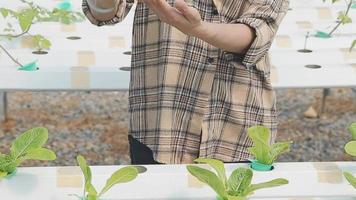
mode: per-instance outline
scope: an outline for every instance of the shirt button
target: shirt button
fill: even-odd
[[[210,57],[207,59],[208,63],[212,64],[215,60],[214,58]]]

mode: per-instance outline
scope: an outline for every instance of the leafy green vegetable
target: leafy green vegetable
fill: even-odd
[[[51,42],[43,36],[39,34],[29,34],[32,25],[39,22],[58,22],[68,24],[84,21],[85,17],[81,12],[75,12],[70,9],[71,5],[69,1],[62,2],[66,7],[66,9],[55,8],[51,10],[37,5],[34,2],[26,0],[18,0],[23,3],[27,8],[19,10],[14,10],[4,7],[0,7],[0,13],[6,21],[4,24],[6,24],[2,30],[0,30],[0,40],[3,36],[3,38],[10,40],[21,37],[25,35],[33,39],[35,46],[36,50],[50,49],[51,45]],[[33,67],[31,68],[26,65],[23,65],[8,52],[5,48],[1,48],[15,63],[21,67],[20,70],[35,71],[38,67]],[[16,34],[15,24],[12,23],[16,20],[21,32]]]
[[[355,140],[356,142],[356,123],[352,123],[349,127],[348,130],[352,136],[352,140]]]
[[[86,200],[97,200],[105,193],[115,185],[121,183],[126,183],[134,180],[138,175],[138,170],[134,167],[124,167],[120,169],[113,173],[109,179],[107,180],[106,184],[99,194],[95,188],[92,184],[92,175],[91,170],[83,156],[79,155],[78,157],[77,155],[77,162],[81,169],[83,173],[85,181],[84,188],[84,197],[82,197]],[[77,195],[74,196],[77,196],[79,199],[83,199]]]
[[[7,176],[7,173],[5,172],[0,172],[0,178],[4,178],[3,177]]]
[[[356,189],[356,179],[352,174],[348,172],[344,172],[344,175],[345,177],[352,186]]]
[[[345,149],[346,153],[352,156],[356,156],[356,141],[352,141],[348,142],[345,146]]]
[[[347,24],[352,23],[352,18],[348,15],[353,5],[353,0],[346,0],[347,5],[345,11],[340,11],[338,15],[337,20],[338,21],[334,28],[327,34],[331,37],[334,32],[342,25],[343,25]],[[337,2],[341,0],[331,0],[332,3],[336,3]],[[326,2],[326,0],[323,0],[323,2]]]
[[[349,50],[350,52],[355,48],[356,44],[356,38],[352,43],[350,49]]]
[[[38,35],[33,36],[33,40],[35,41],[36,49],[41,50],[46,49],[46,50],[50,49],[51,45],[51,42],[47,39],[41,35],[40,35],[36,34]]]
[[[351,141],[346,144],[344,150],[345,148],[346,153],[352,156],[356,156],[356,123],[352,123],[349,127],[348,130],[352,136],[352,141]],[[344,176],[353,187],[356,188],[356,179],[352,174],[348,172],[344,172]]]
[[[280,178],[277,179],[276,179],[263,183],[256,184],[252,184],[249,188],[246,193],[248,194],[252,194],[254,191],[265,188],[275,187],[287,184],[289,183],[288,180]]]
[[[32,24],[33,21],[35,17],[38,13],[37,12],[39,11],[29,8],[24,10],[17,15],[21,29],[24,32],[28,31],[28,30]]]
[[[0,154],[0,177],[5,176],[15,171],[17,166],[19,166],[23,161],[28,160],[45,160],[43,161],[51,160],[55,160],[56,156],[54,152],[48,149],[41,147],[46,143],[48,139],[48,132],[46,128],[38,127],[40,128],[35,128],[27,131],[22,134],[14,140],[10,149],[10,154]]]
[[[352,141],[348,142],[345,146],[345,149],[346,153],[347,153],[352,156],[356,156],[356,123],[352,123],[348,128],[348,130],[352,137]]]
[[[245,191],[251,184],[251,182],[253,174],[252,170],[244,168],[236,168],[232,173],[228,181],[228,192],[230,195],[237,196],[244,196]]]
[[[187,166],[187,170],[199,180],[202,182],[206,183],[208,185],[220,196],[224,198],[226,198],[227,195],[226,188],[224,185],[222,180],[214,173],[208,170],[204,169],[200,167],[194,166]]]
[[[248,135],[251,139],[253,142],[253,146],[249,148],[250,153],[254,155],[255,158],[259,163],[267,165],[271,165],[278,159],[279,155],[289,151],[290,150],[290,146],[292,142],[282,142],[276,143],[271,146],[270,143],[270,133],[269,129],[263,126],[254,126],[248,129]]]
[[[234,170],[224,185],[225,176],[226,177],[224,164],[221,161],[213,159],[200,158],[194,161],[201,163],[205,163],[213,167],[216,173],[200,167],[192,165],[187,165],[187,170],[195,177],[202,182],[210,186],[217,194],[221,200],[246,200],[247,196],[252,195],[254,191],[260,189],[274,187],[287,184],[289,182],[285,179],[276,179],[263,183],[255,184],[251,184],[253,174],[252,170],[245,168],[240,167]],[[224,175],[221,173],[224,172]]]
[[[207,164],[214,168],[217,173],[218,176],[220,180],[222,180],[223,183],[226,187],[226,183],[227,179],[225,170],[224,165],[224,163],[218,160],[209,159],[203,158],[199,158],[195,160],[195,162],[200,163]]]

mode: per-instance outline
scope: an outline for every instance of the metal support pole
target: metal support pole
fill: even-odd
[[[322,103],[321,106],[320,113],[319,117],[320,116],[324,113],[325,109],[326,101],[327,97],[330,95],[331,89],[329,88],[324,88],[323,91]]]
[[[353,91],[356,95],[356,88],[352,88]]]
[[[7,118],[7,93],[5,92],[1,92],[0,90],[0,122],[2,122],[6,120]]]

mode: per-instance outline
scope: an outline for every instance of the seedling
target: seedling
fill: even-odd
[[[307,43],[310,36],[310,34],[308,31],[307,34],[305,36],[304,44],[304,48],[299,50],[298,51],[298,52],[303,53],[310,53],[313,51],[309,49],[307,49]]]
[[[278,158],[282,154],[286,152],[290,151],[290,146],[292,142],[280,142],[270,145],[270,138],[271,136],[270,131],[267,127],[261,126],[254,126],[248,129],[248,135],[253,142],[253,146],[248,149],[253,156],[257,159],[252,161],[252,168],[256,170],[265,171],[271,170],[273,164]]]
[[[240,167],[234,170],[229,178],[227,179],[225,170],[224,163],[218,160],[212,159],[199,158],[194,161],[200,163],[207,164],[213,168],[216,173],[206,169],[197,166],[191,165],[187,166],[187,170],[195,177],[200,181],[210,186],[217,194],[220,200],[246,200],[248,196],[252,195],[256,190],[266,188],[274,187],[283,185],[288,184],[288,180],[280,178],[272,180],[267,182],[256,184],[251,184],[253,174],[252,170],[245,168]]]
[[[349,142],[345,145],[345,149],[346,153],[352,156],[356,156],[356,123],[354,123],[350,125],[348,129],[350,133],[352,136],[352,141]],[[348,172],[344,172],[344,175],[345,177],[352,186],[356,189],[356,179],[352,174]]]
[[[40,128],[35,128],[27,131],[22,134],[14,140],[10,149],[10,154],[0,154],[0,178],[7,176],[14,173],[19,165],[26,160],[41,160],[46,161],[51,160],[55,160],[56,156],[54,152],[50,150],[42,147],[47,142],[48,138],[48,132],[46,128],[38,127]]]
[[[0,7],[0,15],[6,20],[8,20],[4,29],[0,31],[0,39],[4,38],[5,39],[11,40],[15,38],[19,38],[25,35],[27,35],[32,41],[36,50],[35,52],[43,54],[44,53],[51,48],[51,42],[46,38],[40,34],[30,34],[30,30],[32,25],[39,22],[58,22],[66,24],[82,21],[84,20],[84,15],[80,12],[74,12],[70,10],[67,6],[66,9],[56,8],[52,10],[47,9],[39,6],[32,2],[25,0],[18,0],[27,6],[27,8],[17,11],[4,7]],[[26,70],[28,64],[23,64],[18,61],[0,44],[0,48],[10,57],[12,61],[18,65],[20,70]],[[19,23],[16,25],[12,23],[14,19]],[[16,31],[17,25],[21,31]],[[67,3],[65,5],[68,5],[68,1]]]
[[[332,34],[342,25],[343,25],[347,24],[352,23],[352,19],[349,15],[350,9],[352,8],[353,2],[355,0],[347,0],[346,3],[347,3],[346,10],[344,11],[340,11],[337,18],[337,23],[335,27],[328,33],[322,32],[323,31],[318,31],[316,35],[318,37],[324,38],[328,38],[332,37]],[[339,0],[331,0],[332,3],[335,3],[341,1]],[[326,0],[323,0],[323,2],[326,2]]]
[[[85,180],[83,195],[83,198],[78,195],[73,195],[79,198],[77,199],[84,200],[99,200],[101,196],[114,186],[114,185],[122,183],[126,183],[132,181],[138,176],[138,172],[137,168],[133,167],[124,167],[120,169],[113,173],[109,179],[107,180],[106,184],[99,194],[92,184],[92,175],[91,170],[83,156],[79,155],[77,158],[77,162],[81,169],[83,173]]]
[[[350,49],[349,50],[350,52],[355,48],[356,44],[356,38],[352,43]]]

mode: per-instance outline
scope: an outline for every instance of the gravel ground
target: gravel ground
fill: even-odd
[[[78,153],[84,155],[92,165],[101,165],[124,164],[129,163],[127,136],[128,111],[127,104],[128,92],[10,92],[8,96],[8,120],[0,124],[0,152],[6,152],[15,136],[26,130],[36,126],[43,126],[49,128],[50,138],[47,146],[57,152],[58,159],[53,162],[25,162],[26,166],[75,165],[75,158]],[[278,140],[293,140],[294,144],[291,152],[282,156],[281,161],[332,161],[351,160],[352,158],[344,154],[343,146],[350,138],[346,130],[347,125],[356,120],[356,93],[350,89],[332,89],[326,105],[324,114],[319,118],[304,118],[304,112],[312,105],[317,111],[321,106],[322,89],[306,90],[294,90],[277,90],[280,122]]]

